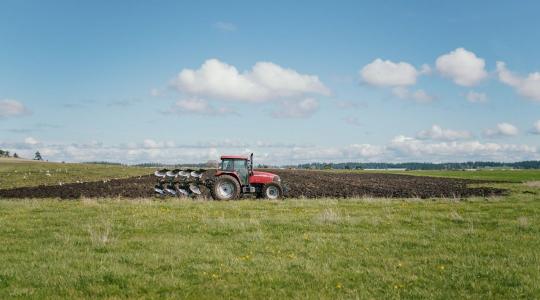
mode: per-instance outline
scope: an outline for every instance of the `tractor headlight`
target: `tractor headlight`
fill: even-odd
[[[281,183],[281,178],[280,177],[276,175],[273,179],[274,182]]]

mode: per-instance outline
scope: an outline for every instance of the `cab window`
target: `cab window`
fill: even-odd
[[[224,171],[234,171],[233,160],[229,159],[224,159],[222,162],[221,170],[222,169]]]
[[[247,161],[245,160],[235,160],[234,165],[234,170],[237,171],[243,171],[247,170]]]

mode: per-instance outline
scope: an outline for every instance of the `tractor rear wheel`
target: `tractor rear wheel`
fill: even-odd
[[[229,200],[238,199],[240,192],[240,186],[238,181],[234,177],[227,175],[221,175],[215,179],[211,191],[212,197],[216,200]]]
[[[280,199],[283,195],[283,191],[282,186],[276,183],[268,183],[263,186],[262,193],[262,197],[266,199],[273,200]]]

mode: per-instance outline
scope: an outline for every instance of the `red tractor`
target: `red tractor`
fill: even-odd
[[[191,169],[176,169],[172,170],[164,169],[155,171],[154,175],[157,177],[157,182],[154,187],[154,191],[157,196],[195,197],[201,194],[200,186],[204,186],[208,188],[213,198],[217,200],[229,200],[236,199],[245,194],[255,194],[258,198],[277,199],[283,197],[284,190],[279,176],[275,174],[253,170],[253,154],[248,157],[240,156],[222,156],[220,165],[214,176],[203,176],[203,174],[211,175],[204,169],[195,170]]]
[[[253,170],[253,153],[249,158],[244,156],[221,156],[221,162],[210,188],[211,193],[213,198],[217,200],[227,200],[236,199],[245,194],[255,194],[258,198],[277,199],[283,197],[283,189],[280,177],[275,174]]]

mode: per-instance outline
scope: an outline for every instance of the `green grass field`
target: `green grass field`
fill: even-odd
[[[426,176],[446,177],[451,178],[459,178],[468,179],[485,180],[506,181],[515,182],[536,181],[540,181],[540,170],[490,170],[468,171],[439,170],[429,171],[423,171],[419,170],[411,171],[389,171],[393,173],[409,175]]]
[[[29,186],[48,185],[55,185],[61,183],[70,183],[80,181],[94,181],[117,178],[123,178],[148,174],[154,171],[153,169],[121,166],[117,165],[87,164],[41,162],[22,160],[0,158],[0,189]]]
[[[384,199],[370,198],[339,200],[331,199],[271,201],[244,200],[228,202],[144,199],[16,200],[0,199],[0,299],[13,298],[251,298],[259,299],[308,298],[359,298],[363,299],[384,298],[493,298],[498,299],[521,298],[534,299],[540,296],[540,183],[497,183],[512,190],[511,196],[497,198],[443,199]],[[496,175],[518,181],[536,181],[536,174],[512,173]],[[107,169],[95,165],[95,179]],[[4,179],[10,186],[22,184]]]
[[[473,171],[451,170],[414,170],[408,171],[386,170],[329,170],[327,171],[334,172],[361,173],[384,173],[420,176],[441,177],[480,180],[507,181],[512,182],[540,181],[540,170],[536,169],[510,170],[483,170]]]

